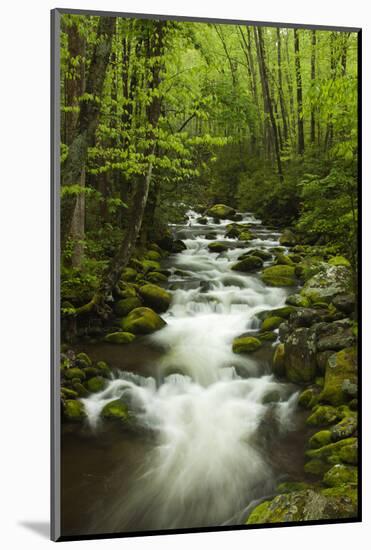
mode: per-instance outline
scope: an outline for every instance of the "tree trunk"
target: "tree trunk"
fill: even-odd
[[[295,62],[296,81],[297,95],[297,116],[298,138],[298,151],[299,155],[304,155],[304,127],[303,112],[302,89],[301,67],[300,64],[300,47],[298,30],[294,28],[294,40]]]
[[[100,107],[94,98],[100,97],[102,92],[106,70],[110,55],[112,38],[115,26],[115,18],[109,17],[100,17],[98,27],[96,43],[86,80],[85,92],[93,97],[81,102],[77,125],[76,135],[69,148],[68,156],[62,169],[62,186],[81,185],[82,175],[86,169],[88,148],[94,144],[95,132],[98,124]],[[62,197],[61,208],[61,246],[63,251],[67,238],[71,235],[71,226],[76,206],[78,193],[73,193]]]
[[[282,119],[283,129],[283,139],[286,144],[288,140],[288,127],[286,114],[286,110],[283,91],[282,72],[282,64],[281,43],[281,39],[280,30],[281,29],[277,28],[277,53],[278,75],[278,87],[280,106]]]
[[[261,27],[254,27],[255,39],[262,86],[263,94],[265,97],[272,130],[274,147],[277,165],[278,175],[281,183],[283,183],[283,176],[280,152],[278,131],[276,121],[274,115],[272,102],[270,94],[270,88],[267,73],[265,57],[264,37]]]
[[[100,286],[90,302],[75,311],[76,315],[89,313],[95,308],[100,316],[106,316],[109,309],[105,303],[120,279],[123,270],[129,262],[141,229],[151,181],[153,166],[151,158],[155,151],[156,145],[155,131],[159,121],[161,106],[161,98],[157,92],[161,79],[160,75],[162,68],[162,57],[164,46],[164,30],[167,22],[159,21],[154,23],[154,29],[147,29],[150,36],[147,41],[146,56],[152,77],[146,82],[151,94],[151,100],[146,110],[148,126],[146,139],[150,144],[145,152],[145,156],[149,159],[146,174],[140,177],[136,181],[131,207],[129,213],[129,221],[124,238],[116,254],[102,277]]]

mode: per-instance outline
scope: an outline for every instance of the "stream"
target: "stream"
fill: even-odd
[[[162,265],[171,272],[166,288],[172,293],[172,304],[163,316],[168,325],[150,336],[142,337],[125,347],[106,343],[80,345],[78,350],[87,352],[93,360],[104,360],[117,369],[115,379],[110,380],[106,389],[83,400],[88,416],[88,423],[83,429],[76,426],[65,426],[62,438],[62,486],[63,534],[177,529],[244,524],[251,507],[264,497],[273,494],[278,483],[287,479],[302,480],[306,434],[304,415],[297,407],[298,387],[278,381],[271,373],[271,362],[275,342],[269,342],[252,354],[236,354],[232,352],[232,339],[244,333],[258,331],[260,322],[256,316],[259,312],[284,305],[287,296],[296,289],[266,287],[257,273],[249,274],[232,271],[231,266],[241,254],[253,248],[266,249],[279,246],[279,233],[266,228],[253,215],[246,213],[240,223],[250,224],[254,239],[246,242],[224,237],[226,227],[232,220],[223,220],[218,225],[209,217],[207,226],[197,223],[198,213],[190,210],[187,223],[173,227],[176,237],[182,239],[188,248],[182,252],[169,256]],[[108,426],[98,417],[105,404],[122,396],[130,403],[139,429],[127,432],[116,426]],[[228,250],[219,254],[208,251],[211,234],[213,239],[228,244]]]

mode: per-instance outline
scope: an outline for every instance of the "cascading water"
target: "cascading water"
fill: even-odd
[[[99,425],[99,414],[106,403],[121,396],[128,400],[138,425],[148,429],[153,436],[151,449],[143,459],[129,489],[117,497],[101,520],[106,529],[119,530],[168,529],[233,524],[244,521],[246,509],[251,502],[273,491],[277,480],[265,451],[263,428],[269,422],[277,437],[292,427],[296,398],[292,388],[276,381],[270,373],[269,361],[255,355],[237,355],[232,352],[232,341],[239,334],[259,329],[256,313],[283,305],[287,296],[287,290],[265,286],[256,275],[246,275],[231,270],[232,261],[251,248],[267,248],[277,246],[279,234],[266,230],[251,214],[246,214],[241,222],[252,224],[254,239],[247,244],[223,236],[229,220],[214,225],[210,217],[207,227],[196,223],[197,212],[189,211],[189,224],[175,228],[188,248],[172,258],[172,275],[169,279],[169,287],[173,295],[171,307],[164,316],[167,326],[149,338],[164,351],[154,367],[158,379],[120,371],[104,391],[83,400],[92,429]],[[215,240],[226,242],[231,247],[221,254],[211,253],[207,246],[211,241],[204,236],[211,232],[215,233]],[[266,397],[274,392],[280,396],[278,402],[272,403]]]

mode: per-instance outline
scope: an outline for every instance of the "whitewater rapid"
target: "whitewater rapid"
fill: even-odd
[[[101,421],[99,416],[104,405],[113,399],[122,397],[128,402],[138,424],[153,434],[153,446],[138,466],[138,472],[129,490],[123,493],[107,513],[112,529],[165,529],[234,524],[244,521],[244,515],[250,503],[274,491],[277,480],[272,470],[270,457],[266,457],[262,427],[269,421],[279,437],[294,426],[296,394],[288,385],[278,382],[271,373],[270,362],[262,357],[252,355],[237,355],[232,352],[232,340],[241,333],[258,331],[260,322],[256,315],[262,311],[282,306],[287,296],[286,289],[267,287],[256,274],[243,274],[230,270],[238,256],[252,248],[265,249],[279,245],[279,234],[267,230],[250,214],[244,214],[241,223],[250,223],[255,238],[247,244],[224,236],[228,219],[216,225],[210,217],[206,226],[197,223],[198,213],[189,211],[187,224],[173,228],[186,244],[187,249],[173,257],[168,287],[173,296],[171,306],[163,317],[168,324],[149,339],[165,351],[154,366],[155,377],[145,377],[119,370],[115,379],[110,381],[106,389],[83,400],[92,429],[97,429]],[[228,251],[219,254],[208,251],[209,232],[215,232],[214,239],[231,245]],[[279,396],[273,402],[266,398],[273,393]]]

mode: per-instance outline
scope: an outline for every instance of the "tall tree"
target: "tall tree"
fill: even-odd
[[[311,78],[312,86],[314,85],[316,77],[316,30],[312,30],[311,35]],[[315,118],[315,108],[314,103],[312,100],[311,113],[311,119],[310,132],[311,142],[314,146],[316,137],[315,134],[316,123]]]
[[[294,29],[294,40],[295,62],[296,85],[297,95],[297,116],[298,138],[298,151],[299,155],[304,155],[304,131],[303,108],[303,103],[302,80],[301,72],[300,53],[300,48],[299,33],[297,29]]]

